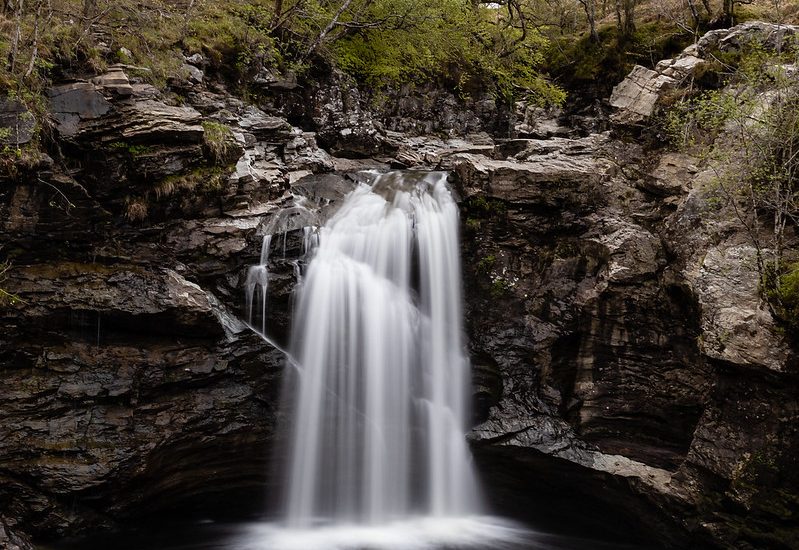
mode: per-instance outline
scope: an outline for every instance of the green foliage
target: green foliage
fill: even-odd
[[[793,333],[799,333],[799,261],[783,268],[782,273],[771,271],[767,272],[761,283],[761,290],[768,301],[773,307],[777,315],[784,323],[786,328]]]
[[[18,88],[41,90],[53,76],[86,76],[103,71],[111,62],[128,64],[128,72],[162,88],[180,74],[184,54],[202,53],[214,71],[236,85],[246,87],[246,80],[264,68],[280,72],[305,70],[316,55],[333,63],[374,88],[409,83],[431,82],[447,85],[465,98],[476,87],[492,91],[498,99],[522,98],[544,105],[563,102],[565,93],[542,76],[539,69],[548,40],[527,20],[534,14],[535,2],[521,1],[518,13],[464,0],[335,0],[234,0],[227,2],[196,0],[185,6],[162,0],[97,0],[95,17],[85,18],[83,0],[53,0],[25,5],[25,11],[12,21],[0,21],[0,56],[6,60],[13,50],[11,36],[19,28],[21,38],[13,66],[0,67],[0,90]]]
[[[360,19],[372,22],[383,22],[343,36],[330,46],[334,59],[341,68],[373,86],[410,82],[431,81],[448,84],[463,96],[469,95],[469,84],[476,80],[491,90],[497,97],[507,101],[524,96],[540,104],[560,104],[565,98],[563,91],[545,79],[537,69],[543,61],[542,53],[547,45],[547,39],[535,29],[520,30],[495,10],[481,5],[476,10],[472,3],[459,0],[443,0],[439,2],[428,2],[424,0],[380,0],[370,4],[368,13]],[[330,13],[320,9],[318,13],[323,20],[330,17]]]
[[[205,121],[201,124],[204,130],[203,137],[204,144],[215,164],[221,165],[226,163],[230,155],[234,148],[233,136],[230,128],[223,124],[212,121]]]
[[[226,74],[233,80],[239,80],[255,73],[261,68],[280,64],[281,58],[269,26],[273,16],[272,2],[259,1],[246,2],[240,1],[204,4],[204,10],[187,22],[187,31],[181,43],[188,53],[201,53],[210,59],[215,68]]]

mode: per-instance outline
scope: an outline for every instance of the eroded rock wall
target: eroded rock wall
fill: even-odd
[[[524,134],[543,139],[493,140],[485,134],[456,138],[407,136],[387,129],[425,131],[480,129],[477,119],[500,120],[488,106],[476,119],[461,113],[442,126],[415,127],[412,113],[437,111],[442,95],[401,102],[383,124],[371,119],[361,96],[341,85],[311,98],[294,82],[264,79],[264,85],[282,88],[271,104],[249,105],[203,77],[200,72],[179,85],[181,100],[129,79],[121,66],[89,81],[56,87],[51,94],[59,150],[20,170],[0,188],[0,240],[11,265],[1,286],[23,300],[1,309],[0,356],[0,543],[27,548],[26,532],[42,538],[128,521],[139,515],[245,502],[259,510],[265,486],[274,495],[280,482],[273,477],[283,354],[244,326],[243,290],[247,266],[258,262],[263,235],[273,233],[268,321],[269,335],[278,346],[287,340],[295,275],[302,255],[302,227],[319,225],[366,168],[411,167],[448,169],[461,200],[467,324],[475,379],[475,429],[470,436],[489,496],[500,509],[527,519],[569,517],[577,508],[590,528],[665,547],[790,548],[796,545],[798,383],[795,347],[760,300],[751,243],[732,215],[714,210],[707,166],[686,154],[647,150],[606,133],[578,131],[526,114]],[[229,127],[223,156],[210,150],[206,136],[209,121]],[[673,79],[687,63],[660,64],[657,74]]]

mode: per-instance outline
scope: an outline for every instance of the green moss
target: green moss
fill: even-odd
[[[486,274],[491,272],[496,264],[497,259],[495,255],[491,254],[482,258],[476,265],[476,269],[478,273]]]
[[[490,198],[481,195],[476,197],[471,198],[468,203],[469,208],[475,211],[491,215],[502,214],[506,213],[507,209],[507,205],[502,200]]]
[[[130,144],[117,141],[109,144],[108,148],[114,151],[122,152],[126,153],[132,157],[135,158],[140,156],[149,154],[155,151],[155,147],[138,144]]]
[[[465,222],[466,228],[471,231],[478,231],[481,227],[481,222],[478,218],[468,217]]]
[[[501,277],[497,277],[492,281],[491,288],[490,292],[492,297],[496,298],[500,298],[507,295],[514,286],[507,280]]]
[[[570,258],[577,256],[580,252],[579,248],[576,243],[569,241],[559,241],[556,246],[554,252],[554,257],[563,259]]]
[[[799,334],[799,261],[787,266],[782,274],[776,275],[771,271],[766,273],[761,282],[761,291],[774,309],[787,330],[793,334]]]

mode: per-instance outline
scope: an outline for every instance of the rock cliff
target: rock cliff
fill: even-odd
[[[710,214],[707,165],[685,154],[647,149],[611,134],[571,130],[531,109],[523,120],[523,139],[493,139],[484,133],[513,123],[494,106],[460,113],[446,95],[427,90],[420,98],[401,90],[395,107],[374,116],[340,74],[324,91],[283,82],[264,103],[251,105],[204,78],[201,60],[187,60],[189,76],[165,93],[129,77],[130,69],[119,65],[92,79],[56,85],[48,94],[55,131],[52,148],[7,177],[0,188],[0,239],[3,257],[11,262],[0,287],[20,299],[0,309],[4,327],[0,344],[0,544],[29,549],[28,534],[39,541],[161,513],[258,512],[264,491],[277,493],[280,481],[271,475],[279,461],[280,377],[297,263],[302,259],[302,227],[320,224],[365,168],[414,167],[451,170],[462,211],[467,323],[475,381],[475,428],[470,438],[489,493],[496,507],[527,520],[583,515],[585,527],[667,547],[790,548],[798,544],[799,453],[796,349],[760,300],[752,245],[733,217]],[[637,68],[611,97],[617,125],[645,124],[661,97],[703,62],[700,46],[650,72]],[[265,234],[273,234],[267,343],[245,325],[243,288],[247,266],[257,262]],[[0,123],[14,128],[17,143],[30,138],[20,104],[0,101]],[[750,27],[741,27],[702,38],[727,44]],[[413,135],[438,130],[473,133],[459,138]]]

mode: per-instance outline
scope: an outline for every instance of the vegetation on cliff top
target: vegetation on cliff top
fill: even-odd
[[[299,73],[320,62],[340,67],[371,87],[405,82],[434,81],[466,94],[475,83],[504,99],[528,94],[541,103],[563,101],[561,88],[544,76],[544,68],[566,83],[591,80],[614,81],[634,62],[651,64],[717,22],[736,18],[731,0],[678,0],[616,0],[612,3],[593,0],[504,0],[489,3],[472,0],[245,0],[214,2],[210,0],[119,0],[1,0],[0,25],[0,92],[13,92],[28,104],[52,80],[87,77],[114,63],[129,64],[129,70],[160,86],[180,75],[184,55],[202,54],[212,71],[241,88],[258,73]],[[791,10],[769,2],[763,6],[748,5],[743,17],[754,15],[780,19],[794,18]]]
[[[297,73],[320,61],[338,66],[371,85],[425,80],[440,81],[455,86],[474,77],[501,96],[522,92],[535,94],[541,101],[558,102],[563,95],[537,72],[547,40],[529,20],[533,3],[512,0],[499,10],[492,4],[460,0],[429,2],[422,0],[234,0],[230,2],[145,0],[141,2],[98,0],[3,0],[0,28],[0,57],[7,61],[0,66],[0,90],[41,89],[49,80],[92,75],[112,63],[123,63],[137,67],[141,76],[158,85],[179,74],[184,55],[202,54],[216,73],[241,86],[262,71]]]
[[[720,205],[724,205],[743,228],[755,250],[761,293],[775,316],[791,331],[799,331],[799,259],[793,245],[794,229],[799,223],[799,95],[796,89],[796,68],[799,61],[799,42],[788,42],[777,51],[768,51],[755,42],[740,52],[715,56],[724,86],[710,90],[686,91],[686,96],[676,102],[669,113],[667,124],[675,145],[701,156],[713,173],[712,190]]]

